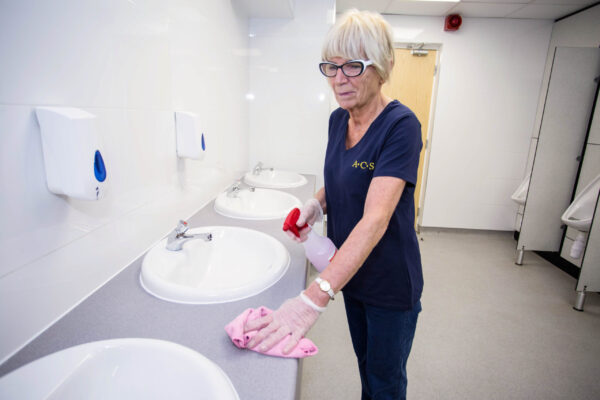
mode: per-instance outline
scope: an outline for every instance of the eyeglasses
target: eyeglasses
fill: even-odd
[[[340,67],[343,74],[347,77],[356,77],[360,75],[365,71],[367,67],[373,64],[373,61],[369,60],[350,60],[340,65],[330,62],[321,62],[319,65],[320,70],[323,75],[327,77],[334,77],[337,75],[337,71]]]

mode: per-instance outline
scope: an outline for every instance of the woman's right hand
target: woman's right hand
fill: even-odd
[[[299,228],[306,224],[310,225],[299,230],[300,237],[298,237],[293,233],[289,230],[286,232],[291,239],[299,243],[304,242],[307,238],[307,236],[310,231],[313,224],[317,222],[321,222],[323,219],[323,211],[319,202],[316,198],[310,198],[300,209],[300,215],[296,223]]]
[[[302,207],[300,216],[297,222],[297,225],[300,226],[307,224],[311,226],[318,222],[322,222],[323,218],[323,211],[319,202],[316,198],[310,198]]]

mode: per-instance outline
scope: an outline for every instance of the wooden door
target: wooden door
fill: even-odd
[[[417,184],[414,192],[415,212],[415,226],[417,225],[421,194],[422,182],[424,174],[424,160],[426,152],[426,146],[429,130],[429,121],[434,79],[436,71],[437,50],[429,50],[423,55],[412,55],[410,49],[396,48],[395,53],[395,64],[389,80],[383,87],[383,93],[407,106],[415,113],[421,124],[423,147],[420,155]]]

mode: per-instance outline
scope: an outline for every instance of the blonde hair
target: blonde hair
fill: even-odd
[[[373,65],[384,82],[388,80],[394,63],[393,37],[391,27],[387,21],[378,13],[367,11],[359,11],[355,9],[350,9],[340,16],[326,36],[322,49],[322,60],[326,61],[334,57],[341,57],[347,59],[367,59],[373,61]]]

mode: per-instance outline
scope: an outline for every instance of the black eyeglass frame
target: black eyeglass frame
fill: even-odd
[[[319,69],[322,74],[326,77],[335,77],[337,74],[337,69],[341,69],[343,74],[347,77],[355,77],[359,76],[363,74],[367,67],[374,64],[372,60],[366,60],[356,59],[354,60],[350,60],[340,65],[336,64],[332,62],[323,62],[319,63]],[[355,75],[348,75],[344,70],[344,66],[351,63],[360,63],[362,67],[359,73]],[[330,76],[325,73],[324,68],[327,64],[335,67],[335,74]]]

